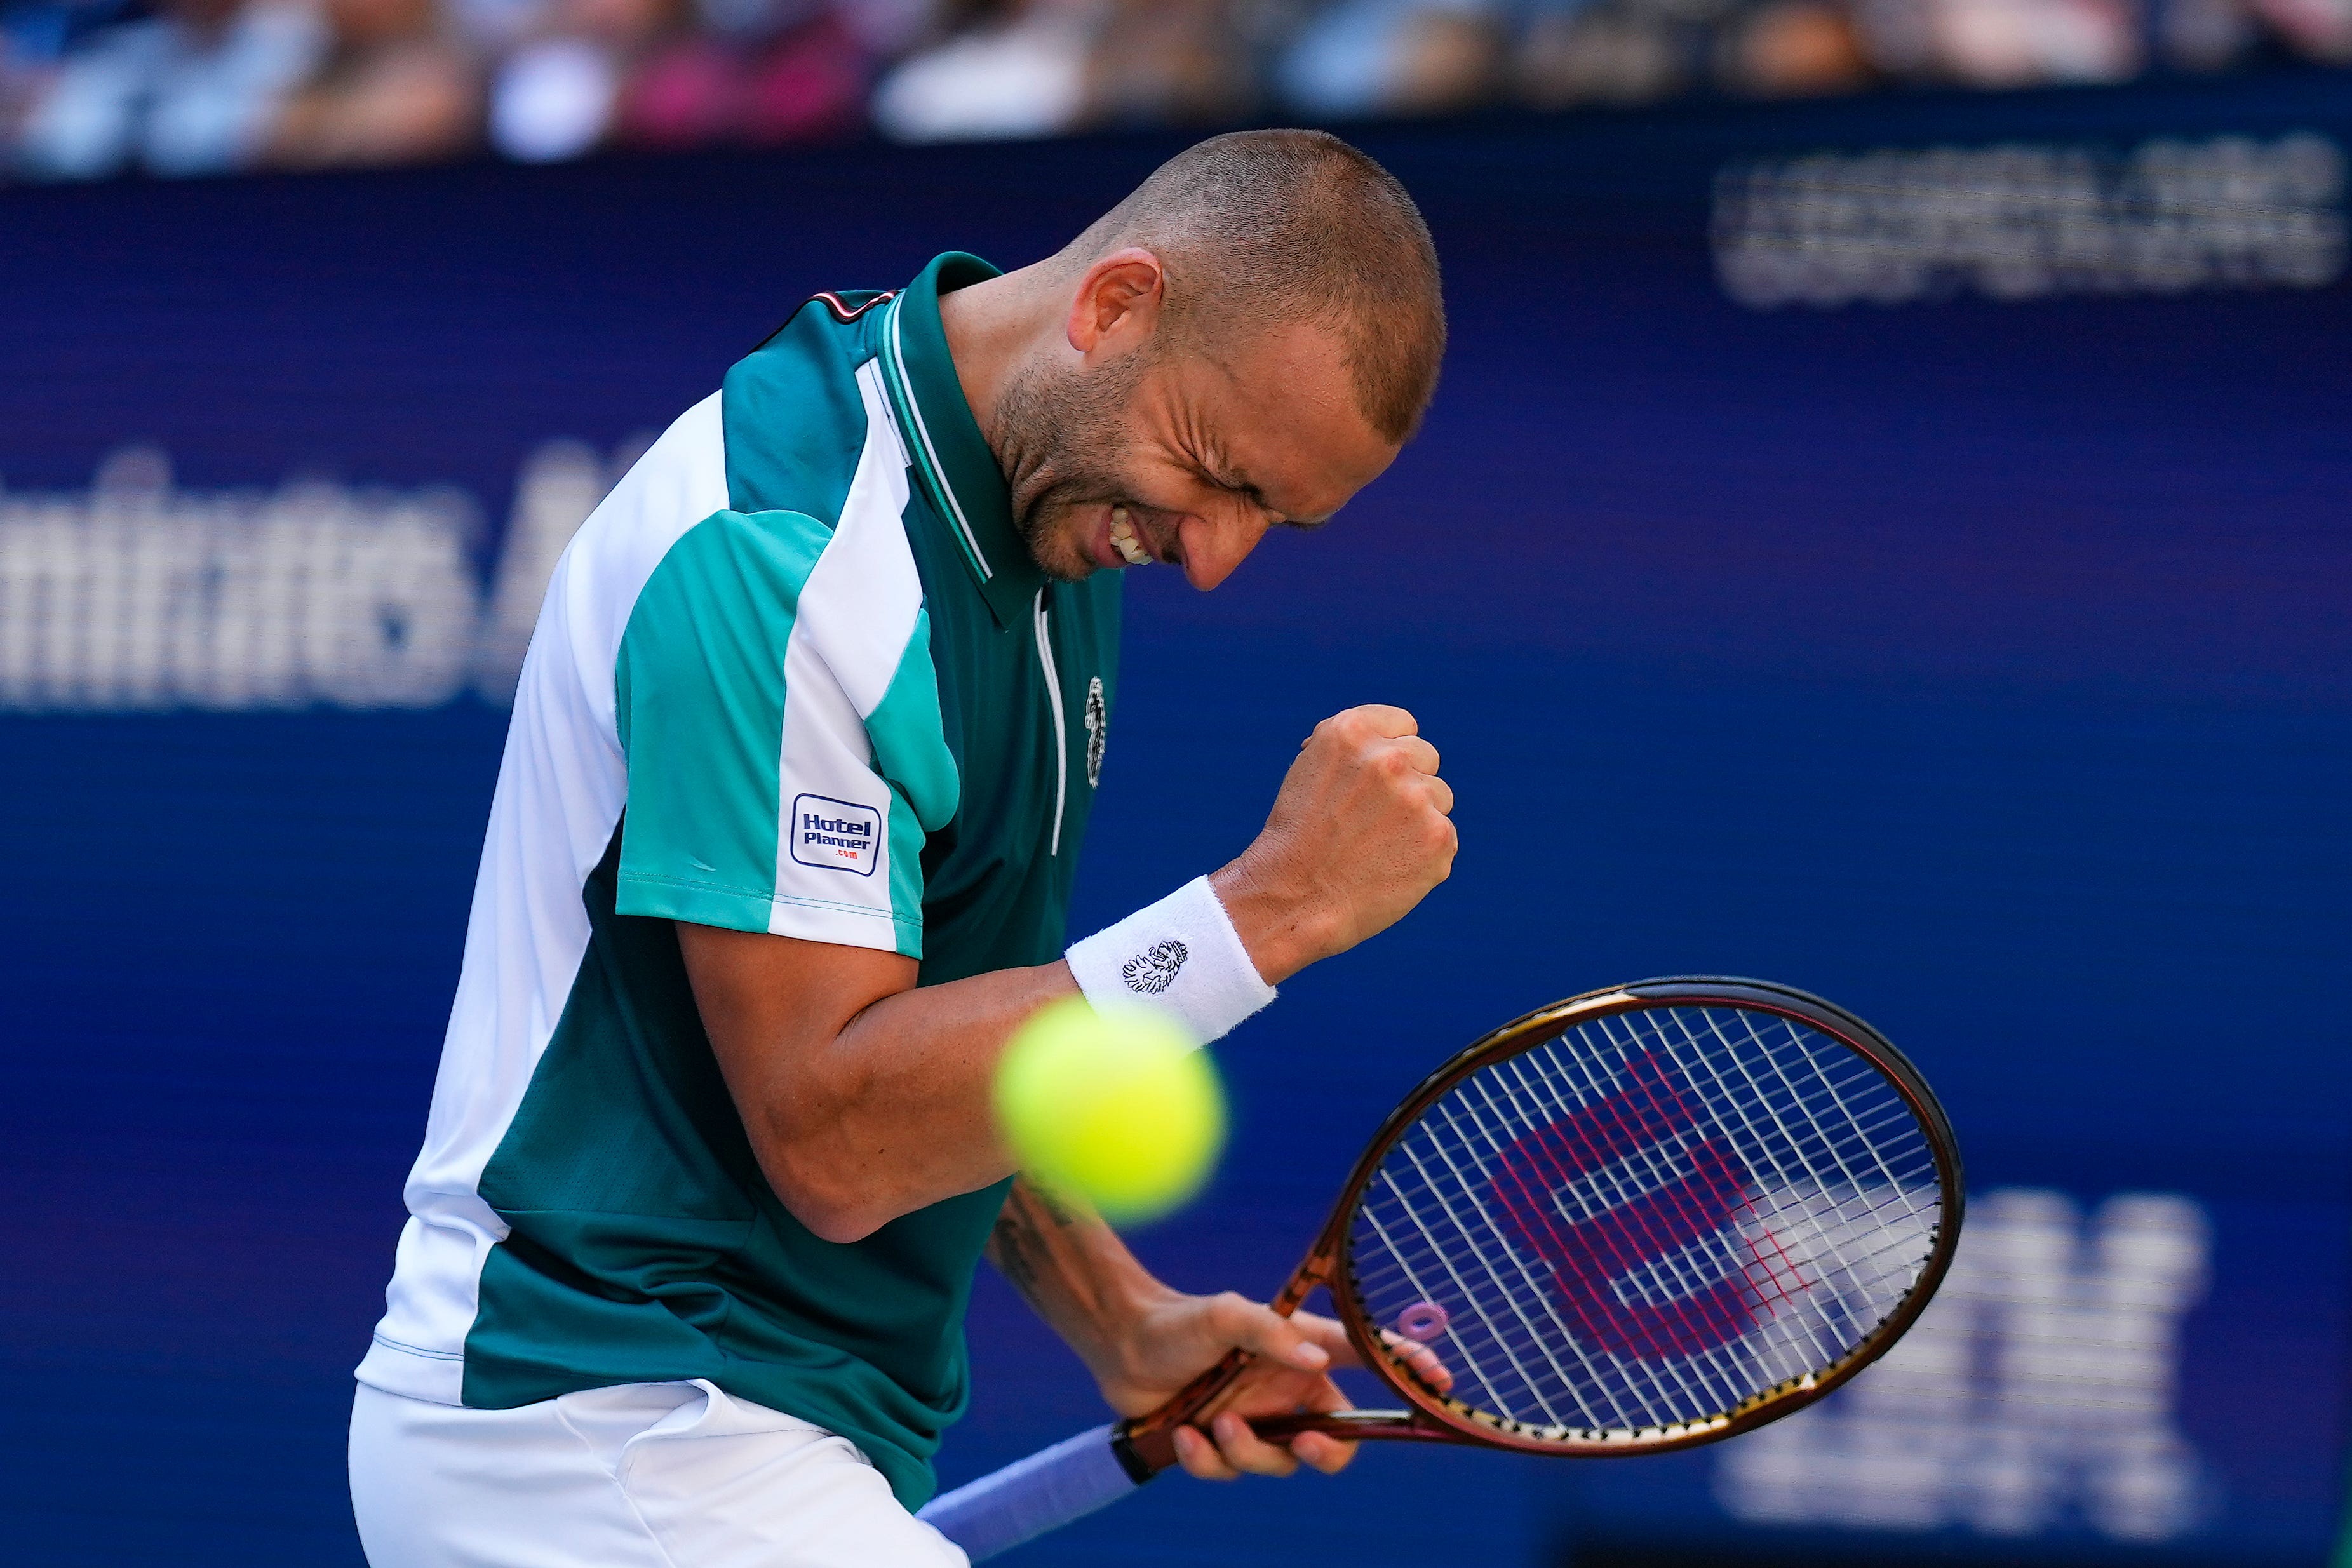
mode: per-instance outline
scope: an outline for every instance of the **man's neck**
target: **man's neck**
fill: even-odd
[[[997,413],[1004,388],[1044,335],[1057,329],[1065,305],[1046,263],[1040,263],[942,295],[940,303],[943,332],[963,395],[992,449],[998,445]]]

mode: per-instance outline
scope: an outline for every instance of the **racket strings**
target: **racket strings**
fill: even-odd
[[[1632,1056],[1618,1092],[1519,1139],[1506,1155],[1494,1186],[1514,1224],[1559,1265],[1563,1288],[1590,1287],[1643,1272],[1668,1272],[1664,1299],[1682,1301],[1682,1308],[1615,1314],[1587,1298],[1575,1312],[1580,1328],[1612,1349],[1653,1360],[1732,1337],[1748,1320],[1726,1291],[1731,1281],[1716,1268],[1714,1286],[1695,1293],[1696,1281],[1673,1266],[1696,1247],[1711,1253],[1728,1219],[1753,1210],[1745,1197],[1748,1172],[1712,1141],[1693,1141],[1682,1134],[1697,1124],[1696,1116],[1654,1054]],[[1644,1182],[1627,1198],[1622,1176],[1611,1204],[1580,1219],[1566,1214],[1557,1190],[1596,1166],[1619,1165],[1626,1150],[1646,1163],[1686,1166],[1687,1176]],[[1629,1309],[1653,1305],[1621,1287],[1618,1295]]]
[[[1832,1106],[1851,1110],[1849,1085],[1869,1091],[1893,1113],[1893,1124],[1926,1155],[1926,1145],[1899,1095],[1866,1063],[1833,1041],[1811,1035],[1807,1070],[1791,1078],[1786,1044],[1796,1039],[1790,1025],[1772,1015],[1680,1009],[1603,1022],[1600,1034],[1628,1051],[1641,1043],[1635,1021],[1654,1025],[1659,1036],[1696,1051],[1703,1045],[1694,1026],[1702,1020],[1712,1029],[1713,1043],[1727,1048],[1714,1064],[1738,1069],[1727,1086],[1749,1092],[1714,1096],[1717,1132],[1735,1131],[1749,1163],[1776,1182],[1780,1191],[1802,1190],[1824,1172],[1824,1160],[1837,1167],[1847,1193],[1870,1190],[1855,1178],[1849,1153],[1822,1125]],[[1791,1375],[1829,1364],[1852,1346],[1824,1334],[1821,1322],[1780,1312],[1769,1300],[1758,1301],[1780,1333],[1768,1333],[1760,1349],[1782,1353],[1765,1358],[1769,1370]],[[1852,1275],[1856,1266],[1834,1232],[1811,1207],[1780,1205],[1804,1220],[1813,1243],[1829,1258],[1831,1270]],[[1784,1261],[1794,1265],[1783,1231],[1767,1225],[1761,1232]],[[1745,1051],[1724,1030],[1736,1018],[1747,1035]],[[1783,1275],[1772,1294],[1784,1300],[1790,1296]],[[1722,1113],[1738,1113],[1738,1127],[1727,1128]],[[1755,1070],[1759,1061],[1772,1070],[1769,1082]],[[1797,1131],[1792,1112],[1802,1115],[1804,1132]],[[1777,1038],[1758,1034],[1759,1023]],[[1802,1176],[1790,1167],[1801,1160]],[[1925,1166],[1932,1179],[1932,1158]]]
[[[1630,1214],[1635,1222],[1618,1230],[1607,1259],[1580,1261],[1578,1282],[1584,1287],[1587,1322],[1598,1313],[1606,1321],[1606,1306],[1591,1293],[1612,1276],[1654,1254],[1664,1265],[1675,1261],[1673,1250],[1660,1239],[1640,1202],[1643,1194],[1663,1187],[1668,1178],[1666,1150],[1651,1144],[1641,1148],[1632,1165],[1640,1176],[1622,1175],[1607,1194],[1612,1206]],[[1675,1406],[1707,1404],[1730,1384],[1731,1370],[1708,1343],[1698,1365],[1677,1366],[1674,1351],[1689,1347],[1666,1343],[1636,1322],[1633,1333],[1617,1333],[1606,1346],[1623,1364],[1651,1371],[1649,1396]],[[1701,1316],[1714,1319],[1713,1342],[1733,1336],[1738,1330],[1727,1327],[1732,1304],[1723,1300],[1720,1279],[1727,1271],[1719,1256],[1710,1257],[1703,1273],[1668,1269],[1672,1294],[1692,1300]],[[1604,1094],[1584,1113],[1622,1120],[1618,1107],[1629,1087],[1655,1111],[1656,1086],[1663,1082],[1659,1064],[1643,1055],[1641,1040],[1612,1040],[1628,1051],[1629,1082],[1615,1094]],[[1534,1103],[1565,1111],[1557,1079],[1521,1071],[1513,1075]],[[1734,1178],[1718,1163],[1714,1183],[1717,1218],[1728,1218],[1735,1206],[1721,1203],[1721,1194]],[[1691,1205],[1686,1191],[1673,1195],[1686,1219]],[[1692,1115],[1677,1096],[1677,1124]],[[1715,1300],[1700,1302],[1699,1294],[1714,1286]],[[1703,1220],[1687,1228],[1695,1233],[1707,1229]],[[1562,1065],[1555,1056],[1547,1063],[1557,1070]]]
[[[1715,1232],[1740,1204],[1746,1174],[1717,1157],[1676,1183],[1662,1137],[1682,1143],[1675,1130],[1692,1123],[1654,1057],[1631,1056],[1617,1091],[1525,1134],[1504,1151],[1494,1186],[1507,1223],[1525,1245],[1553,1263],[1556,1291],[1569,1309],[1572,1332],[1612,1355],[1654,1367],[1671,1368],[1677,1358],[1736,1334],[1720,1269],[1709,1269],[1706,1281],[1673,1268],[1677,1254]],[[1637,1185],[1620,1165],[1601,1213],[1563,1226],[1551,1188],[1623,1148],[1645,1169]],[[1667,1274],[1667,1296],[1687,1303],[1681,1311],[1652,1309],[1617,1291],[1623,1311],[1614,1313],[1597,1291],[1637,1270]],[[1545,1079],[1530,1084],[1520,1075],[1522,1088],[1555,1111],[1568,1110]]]
[[[1394,1145],[1368,1186],[1349,1237],[1352,1285],[1369,1317],[1385,1326],[1420,1302],[1447,1314],[1432,1342],[1454,1375],[1453,1399],[1518,1426],[1580,1435],[1706,1421],[1850,1354],[1909,1291],[1932,1248],[1939,1214],[1935,1152],[1909,1106],[1877,1070],[1841,1042],[1769,1013],[1689,1006],[1644,1009],[1589,1021],[1549,1041],[1480,1069],[1448,1093]]]

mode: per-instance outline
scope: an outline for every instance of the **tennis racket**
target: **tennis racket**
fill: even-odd
[[[1963,1211],[1961,1161],[1947,1118],[1922,1078],[1892,1044],[1859,1019],[1808,993],[1757,980],[1681,977],[1642,982],[1557,1002],[1495,1030],[1439,1068],[1392,1112],[1350,1174],[1328,1223],[1272,1306],[1287,1314],[1321,1286],[1363,1362],[1404,1406],[1259,1417],[1253,1429],[1272,1441],[1315,1430],[1351,1439],[1412,1438],[1578,1458],[1658,1453],[1727,1438],[1812,1403],[1876,1358],[1916,1319],[1948,1269]],[[977,1562],[1115,1501],[1174,1463],[1174,1429],[1204,1419],[1249,1364],[1237,1350],[1149,1416],[1086,1432],[934,1500],[920,1513]]]

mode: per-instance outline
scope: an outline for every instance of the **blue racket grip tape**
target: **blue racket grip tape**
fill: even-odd
[[[1115,1427],[1106,1425],[1077,1435],[931,1500],[918,1514],[961,1549],[974,1562],[989,1559],[1100,1509],[1135,1491],[1141,1483],[1115,1448]]]

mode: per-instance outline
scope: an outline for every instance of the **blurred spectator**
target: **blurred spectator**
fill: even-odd
[[[1718,47],[1718,73],[1725,85],[1734,91],[1769,97],[1813,96],[1852,91],[1870,84],[1874,75],[1861,36],[1846,5],[1825,0],[1770,0],[1766,4],[1739,16],[1722,32]]]
[[[1237,122],[1256,110],[1262,99],[1258,58],[1266,46],[1265,9],[1224,0],[1123,0],[1112,6],[1092,50],[1087,72],[1086,120],[1104,124],[1208,124]]]
[[[1585,103],[1632,104],[1664,98],[1684,90],[1693,79],[1694,33],[1712,18],[1674,0],[1603,0],[1600,3],[1542,5],[1527,26],[1516,72],[1521,99],[1538,109],[1559,109]]]
[[[2220,70],[2232,65],[2253,46],[2259,29],[2237,0],[2166,0],[2158,12],[2158,43],[2166,61],[2179,68],[2194,71]]]
[[[1076,128],[1086,110],[1088,65],[1104,7],[1094,0],[966,0],[948,7],[942,39],[915,54],[882,79],[872,102],[873,120],[885,133],[901,141],[929,141],[1048,135]]]
[[[316,70],[285,105],[269,133],[266,160],[288,167],[383,164],[436,160],[455,156],[474,145],[478,131],[479,93],[477,73],[467,53],[448,36],[434,0],[324,0],[324,14],[331,30],[331,47]]]
[[[1277,66],[1276,79],[1286,103],[1312,118],[1339,119],[1378,114],[1428,114],[1470,107],[1486,98],[1497,83],[1503,57],[1502,24],[1487,0],[1339,0],[1307,21]]]
[[[1874,57],[1891,74],[1990,89],[2019,88],[2051,83],[2116,81],[2137,73],[2144,64],[2143,24],[2138,0],[1873,0],[1864,26]]]
[[[1266,51],[1271,8],[1227,0],[1001,0],[951,6],[941,19],[941,40],[917,53],[883,81],[872,106],[876,122],[887,135],[912,141],[1048,133],[1095,125],[1235,122],[1253,113],[1263,100],[1260,61]]]
[[[135,165],[160,175],[222,172],[252,163],[285,97],[321,57],[324,37],[315,15],[304,5],[261,0],[167,0],[154,17],[98,30],[66,56],[26,110],[18,133],[17,165],[35,179],[100,178]]]
[[[2157,44],[2166,62],[2178,68],[2197,71],[2221,70],[2269,53],[2331,64],[2352,63],[2352,0],[2163,0],[2157,9]]]
[[[613,124],[624,85],[656,45],[684,24],[678,0],[552,0],[531,36],[520,38],[497,72],[488,95],[488,134],[493,147],[509,157],[526,162],[557,161],[578,156],[604,141]],[[512,26],[514,16],[495,17],[499,25]]]
[[[603,148],[770,145],[878,131],[907,141],[1042,136],[1102,126],[1217,125],[1449,112],[1500,101],[1543,110],[1650,102],[1689,92],[1801,98],[1906,82],[1997,89],[2125,80],[2151,68],[2204,72],[2305,61],[2352,66],[2352,0],[0,0],[0,172],[47,179],[96,177],[131,168],[174,175],[248,167],[394,163],[462,154],[482,141],[514,161],[557,162]]]
[[[644,66],[619,104],[618,141],[638,145],[678,147],[724,141],[767,145],[842,134],[864,123],[866,100],[880,55],[905,43],[922,17],[906,5],[882,7],[793,0],[698,0],[698,33],[674,40]]]
[[[2247,0],[2248,10],[2296,54],[2306,59],[2338,64],[2352,60],[2352,0]]]
[[[549,7],[548,0],[442,0],[443,16],[457,37],[477,54],[487,58],[501,57],[538,30]]]
[[[68,47],[100,27],[129,19],[132,7],[130,0],[0,0],[0,151],[13,146],[22,119],[36,99],[44,95]]]

